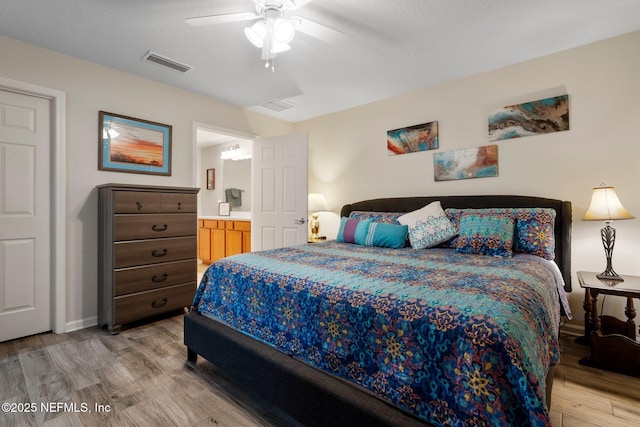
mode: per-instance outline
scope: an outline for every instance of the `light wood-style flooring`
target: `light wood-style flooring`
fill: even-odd
[[[16,404],[11,409],[22,409],[21,413],[0,412],[0,426],[132,426],[283,426],[296,424],[256,395],[236,387],[226,379],[224,374],[202,358],[194,365],[186,362],[186,350],[183,344],[182,316],[178,315],[124,329],[120,334],[112,336],[105,330],[91,328],[62,335],[42,334],[0,344],[0,403]],[[592,426],[640,426],[640,379],[580,366],[577,361],[588,353],[588,348],[573,342],[573,337],[563,336],[562,341],[562,363],[556,370],[551,412],[553,427]],[[24,412],[23,404],[36,404],[34,412]]]
[[[580,365],[578,360],[589,355],[589,347],[584,345],[575,343],[575,337],[562,334],[561,339],[561,362],[556,368],[552,395],[551,410],[552,423],[554,427],[590,427],[594,426],[611,427],[640,427],[640,378],[633,377],[612,372]]]

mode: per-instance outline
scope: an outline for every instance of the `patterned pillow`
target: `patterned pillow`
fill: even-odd
[[[536,255],[548,260],[555,260],[555,240],[554,229],[556,214],[555,210],[551,208],[502,208],[480,209],[467,209],[447,208],[445,212],[456,228],[458,228],[461,216],[466,213],[473,213],[479,215],[508,216],[515,221],[514,251],[529,254]],[[456,248],[458,236],[442,244],[441,247]]]
[[[369,224],[373,221],[369,220],[359,220],[342,217],[336,240],[337,242],[353,243],[361,245],[365,245],[365,240],[368,232]]]
[[[420,209],[403,215],[398,218],[399,224],[408,225],[410,245],[415,249],[422,249],[432,247],[448,240],[457,234],[456,228],[451,222],[443,210],[439,201],[435,201]]]
[[[373,246],[391,248],[403,248],[406,241],[408,230],[408,226],[404,225],[397,225],[384,223],[372,222],[369,225],[367,234],[365,238],[365,246]]]
[[[461,216],[460,221],[460,228],[456,248],[456,252],[463,253],[478,254],[502,257],[511,257],[513,254],[513,249],[514,221],[511,217],[502,215],[498,216],[467,213]]]
[[[403,213],[397,212],[386,212],[364,211],[352,211],[348,218],[361,220],[366,219],[371,219],[373,222],[400,225],[397,218],[403,215]]]
[[[528,209],[523,208],[516,211],[516,233],[514,245],[514,251],[536,255],[549,260],[555,260],[555,239],[554,228],[556,215],[556,211],[550,208]]]

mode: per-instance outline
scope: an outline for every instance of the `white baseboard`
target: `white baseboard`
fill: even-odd
[[[98,322],[97,316],[87,318],[78,320],[66,323],[65,332],[67,333],[91,327],[96,326]]]

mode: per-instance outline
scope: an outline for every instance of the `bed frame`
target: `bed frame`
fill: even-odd
[[[379,426],[427,426],[427,423],[378,398],[360,386],[321,371],[223,324],[191,310],[184,318],[184,342],[187,347],[189,361],[195,363],[199,354],[228,374],[239,385],[253,391],[305,426],[352,426],[356,425]],[[556,209],[556,260],[564,278],[566,291],[571,292],[571,267],[570,260],[572,215],[570,202],[536,197],[489,195],[480,196],[400,197],[368,200],[345,205],[341,211],[341,216],[348,216],[352,211],[409,212],[420,208],[433,201],[440,200],[443,208],[517,208],[540,207]],[[554,371],[552,366],[546,380],[547,404],[549,408]]]

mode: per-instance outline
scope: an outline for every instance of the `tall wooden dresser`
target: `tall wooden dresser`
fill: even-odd
[[[190,306],[196,290],[197,282],[197,200],[198,188],[147,186],[120,184],[107,184],[98,186],[99,200],[99,296],[98,319],[100,327],[106,325],[113,334],[118,333],[123,324]]]

